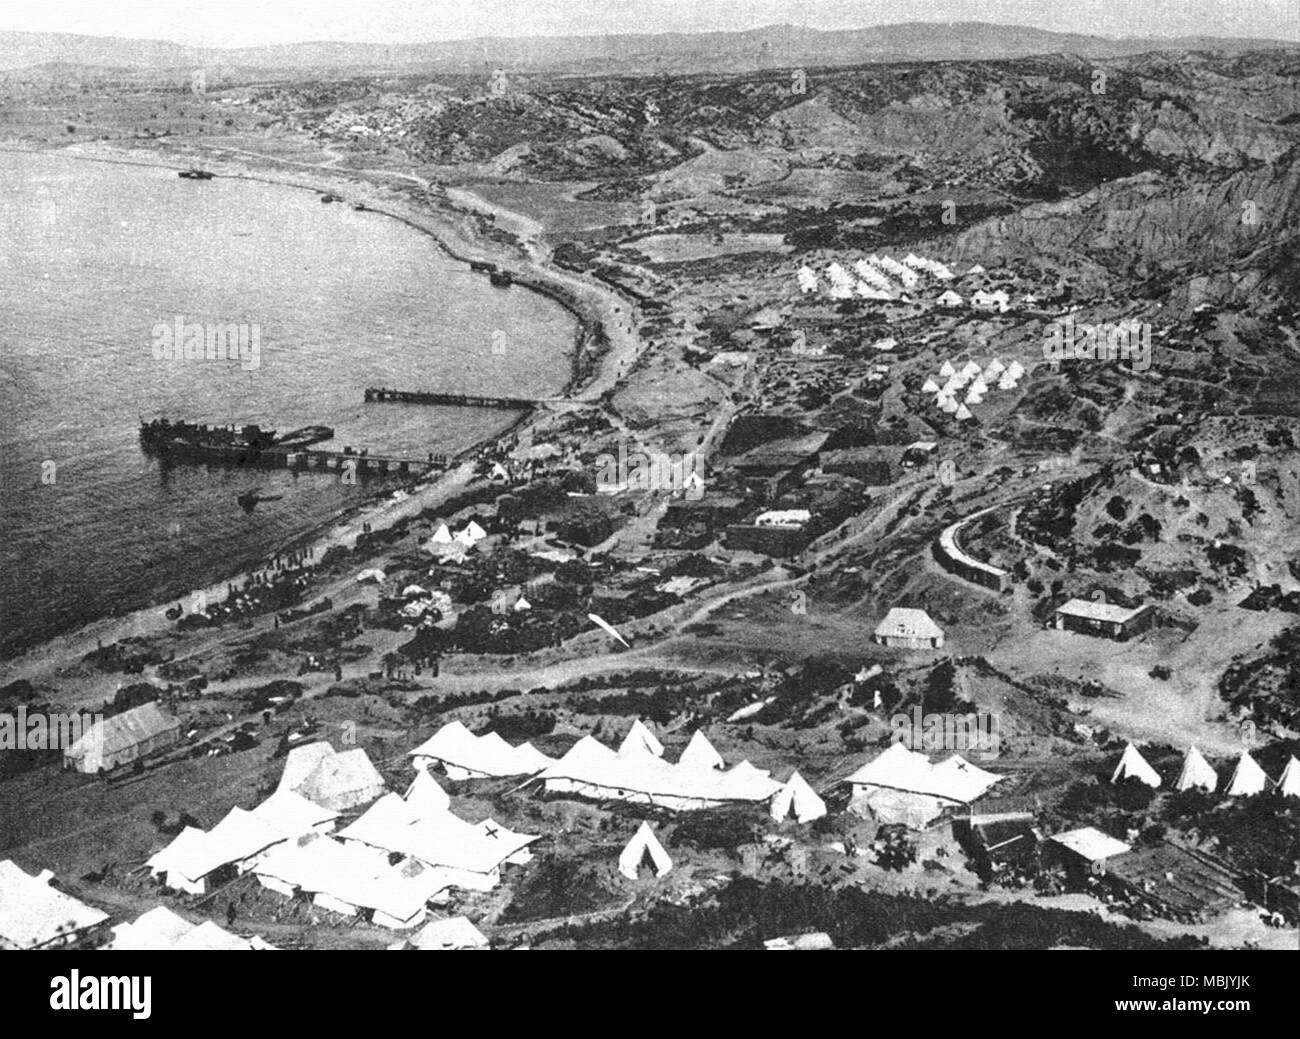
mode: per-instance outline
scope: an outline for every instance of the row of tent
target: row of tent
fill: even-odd
[[[558,760],[546,756],[526,742],[514,747],[494,732],[476,736],[459,721],[450,722],[409,753],[417,770],[438,763],[452,780],[527,776],[542,783],[548,792],[650,804],[682,810],[711,807],[729,803],[771,801],[772,816],[779,821],[791,816],[804,823],[827,813],[824,803],[796,771],[785,784],[772,780],[769,773],[742,762],[730,769],[702,731],[695,732],[676,763],[664,761],[665,747],[640,720],[634,720],[616,752],[591,737],[584,737]]]
[[[1267,792],[1271,786],[1281,796],[1300,797],[1300,762],[1292,755],[1278,780],[1274,783],[1248,752],[1243,751],[1236,764],[1224,793],[1228,796],[1255,796]],[[1212,794],[1220,783],[1217,773],[1194,745],[1186,754],[1174,789],[1180,792],[1196,788]],[[1133,744],[1128,743],[1112,776],[1112,784],[1133,778],[1155,789],[1162,785],[1162,778],[1144,758]]]
[[[463,781],[469,779],[534,775],[555,762],[526,742],[516,747],[512,746],[496,733],[489,732],[481,736],[475,735],[459,721],[451,721],[409,753],[416,768],[441,763],[451,781]]]
[[[697,731],[676,763],[663,760],[664,747],[639,721],[635,722],[617,752],[589,736],[581,738],[563,757],[536,776],[547,792],[599,800],[616,800],[664,807],[674,810],[694,810],[731,804],[773,802],[789,786],[798,791],[805,820],[825,814],[825,806],[818,798],[811,804],[801,786],[812,792],[802,780],[779,783],[769,773],[743,761],[730,769],[702,732]]]
[[[833,262],[825,269],[825,277],[829,284],[828,295],[833,299],[861,298],[885,301],[896,299],[905,291],[911,291],[918,286],[923,274],[942,281],[950,280],[956,276],[944,263],[910,254],[900,262],[888,256],[873,255],[853,263],[851,271],[837,262]],[[820,291],[821,282],[817,274],[811,267],[804,265],[796,272],[796,279],[801,292],[805,294]]]
[[[452,560],[464,559],[469,551],[473,550],[479,542],[488,537],[487,533],[476,521],[471,520],[454,535],[446,523],[442,523],[428,540],[426,546],[429,552],[441,558]]]

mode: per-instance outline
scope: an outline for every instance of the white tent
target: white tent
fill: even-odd
[[[426,814],[433,814],[450,810],[450,798],[425,768],[419,767],[416,776],[404,796],[404,800],[416,811]]]
[[[796,769],[785,786],[773,797],[770,809],[771,818],[780,823],[792,814],[799,823],[809,822],[827,815],[827,806],[823,800],[800,775]]]
[[[532,607],[530,602],[526,598],[521,595],[519,599],[514,603],[513,610],[516,612],[520,612],[530,610]]]
[[[82,934],[108,920],[108,915],[51,886],[54,875],[47,870],[35,876],[26,873],[11,860],[2,860],[0,864],[0,950],[20,950],[55,947],[77,941]]]
[[[310,832],[326,833],[333,829],[339,812],[317,805],[290,789],[278,789],[252,811],[253,816],[272,826],[286,839],[295,838]]]
[[[942,396],[938,404],[945,413],[952,414],[958,411],[961,407],[953,397],[949,396]]]
[[[893,290],[894,286],[890,279],[867,261],[857,261],[854,265],[854,270],[860,278],[859,292],[862,292],[862,284],[872,289],[881,290],[887,293]]]
[[[1278,782],[1278,793],[1283,796],[1300,797],[1300,762],[1295,757],[1291,756]]]
[[[640,827],[619,856],[619,869],[622,874],[632,880],[637,880],[640,868],[648,856],[657,877],[662,877],[672,869],[672,860],[662,846],[647,823],[643,822]]]
[[[454,535],[454,540],[468,547],[473,546],[488,536],[486,531],[475,522],[471,520],[468,524]]]
[[[702,730],[697,730],[692,736],[687,746],[680,757],[678,764],[687,767],[695,767],[709,769],[721,769],[725,767],[725,761],[704,734]]]
[[[1253,796],[1263,792],[1267,788],[1268,782],[1267,776],[1248,752],[1243,752],[1234,770],[1226,792],[1227,796]]]
[[[315,906],[346,915],[355,915],[362,909],[371,909],[373,923],[393,928],[413,927],[424,919],[427,901],[456,882],[445,871],[409,861],[399,866],[389,866],[387,853],[361,842],[344,843],[329,836],[312,835],[278,845],[252,870],[262,885],[289,898],[298,893],[311,896]],[[402,802],[394,793],[385,798]]]
[[[430,538],[430,543],[447,545],[453,543],[453,538],[448,526],[446,523],[442,523]]]
[[[812,269],[805,265],[799,268],[796,275],[799,288],[802,293],[808,293],[816,291],[819,283],[816,274]]]
[[[856,279],[844,268],[840,264],[832,262],[826,270],[826,276],[830,282],[829,294],[832,298],[841,299],[847,299],[853,295],[856,283]]]
[[[443,885],[476,890],[492,890],[500,881],[500,869],[504,863],[522,864],[532,859],[527,845],[539,840],[538,836],[512,832],[491,818],[472,824],[445,810],[424,811],[421,807],[392,794],[387,794],[368,809],[366,813],[338,834],[340,839],[351,844],[357,843],[384,853],[401,855],[418,861],[439,874]]]
[[[1005,371],[1006,367],[999,358],[995,358],[984,367],[984,371],[986,375],[998,375]]]
[[[170,888],[193,894],[205,894],[209,875],[223,867],[233,865],[239,873],[247,872],[267,849],[294,836],[281,831],[280,827],[236,805],[212,830],[205,832],[188,826],[167,846],[147,861],[151,874]]]
[[[941,386],[932,378],[927,378],[922,388],[922,392],[927,393],[936,393],[940,392]]]
[[[1193,788],[1199,788],[1208,793],[1213,792],[1217,786],[1217,774],[1196,747],[1192,746],[1185,757],[1183,766],[1175,787],[1176,791],[1184,791]]]
[[[952,377],[956,371],[950,360],[945,360],[940,367],[939,374],[946,379]]]
[[[1003,777],[979,768],[957,755],[935,765],[923,754],[909,750],[902,742],[896,743],[845,779],[854,787],[850,811],[865,817],[869,815],[884,823],[901,823],[913,828],[922,828],[948,807],[970,803],[983,795]]]
[[[375,800],[384,790],[384,780],[374,766],[363,748],[357,747],[341,752],[334,752],[332,747],[326,742],[329,753],[318,760],[315,766],[302,782],[291,789],[314,803],[341,812]]]
[[[1116,783],[1129,778],[1134,778],[1154,788],[1158,788],[1161,784],[1161,778],[1142,756],[1130,741],[1127,746],[1112,776],[1111,783]]]
[[[766,773],[744,762],[724,771],[665,761],[642,747],[632,746],[616,753],[587,735],[541,775],[548,793],[602,800],[618,800],[661,807],[676,811],[698,810],[738,802],[766,802],[782,787]]]
[[[442,763],[449,779],[456,781],[479,778],[529,775],[539,772],[551,763],[551,759],[542,754],[526,742],[516,747],[511,746],[497,734],[489,732],[481,736],[475,735],[457,719],[446,724],[423,743],[409,752],[417,769],[435,762]]]
[[[639,719],[634,721],[619,748],[619,753],[624,754],[640,750],[647,752],[657,757],[662,757],[664,752],[664,746]]]
[[[941,306],[948,307],[957,307],[962,305],[963,299],[959,294],[950,289],[946,291],[938,297],[937,303]]]
[[[266,950],[275,948],[259,938],[243,939],[208,921],[195,925],[162,905],[144,913],[134,921],[118,925],[113,928],[113,939],[106,949],[120,951],[241,951]]]
[[[425,925],[416,935],[392,947],[426,951],[489,950],[489,940],[464,915],[451,918],[432,921]]]
[[[383,570],[374,568],[362,570],[356,577],[356,582],[361,583],[372,582],[378,584],[382,583],[386,579],[386,575]]]
[[[967,421],[973,419],[973,414],[965,404],[961,404],[954,413],[954,417],[961,421]]]

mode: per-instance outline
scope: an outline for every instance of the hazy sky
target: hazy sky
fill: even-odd
[[[414,42],[483,36],[572,35],[740,29],[780,23],[822,28],[853,28],[904,21],[987,21],[1102,35],[1184,35],[1251,36],[1300,40],[1300,0],[460,0],[65,0],[0,0],[0,30],[47,31],[162,39],[198,46],[225,47],[316,40]]]

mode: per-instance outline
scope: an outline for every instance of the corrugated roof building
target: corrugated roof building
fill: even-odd
[[[1125,640],[1149,628],[1154,618],[1152,609],[1148,604],[1131,609],[1117,604],[1079,599],[1072,599],[1057,609],[1053,617],[1054,626],[1058,629],[1103,636],[1117,640]]]
[[[154,701],[112,716],[94,724],[70,747],[65,750],[63,761],[65,767],[88,773],[108,771],[140,759],[156,751],[175,744],[180,738],[180,721]]]

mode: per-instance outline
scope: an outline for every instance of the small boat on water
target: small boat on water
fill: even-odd
[[[470,261],[470,267],[472,271],[477,272],[490,274],[496,272],[497,268],[494,263],[483,261]]]
[[[343,202],[344,200],[341,196],[331,193],[325,193],[321,195],[320,201],[327,204],[330,203]]]
[[[492,285],[499,287],[509,287],[513,282],[513,277],[508,271],[500,270],[494,270],[489,274],[489,278]]]
[[[368,207],[364,203],[358,202],[352,205],[353,210],[363,212],[368,211]]]
[[[279,501],[284,495],[264,495],[260,493],[260,488],[254,488],[237,496],[237,502],[245,511],[251,513],[258,504],[265,502]]]
[[[178,176],[183,179],[204,180],[209,180],[214,178],[215,174],[208,171],[195,168],[178,171]]]

